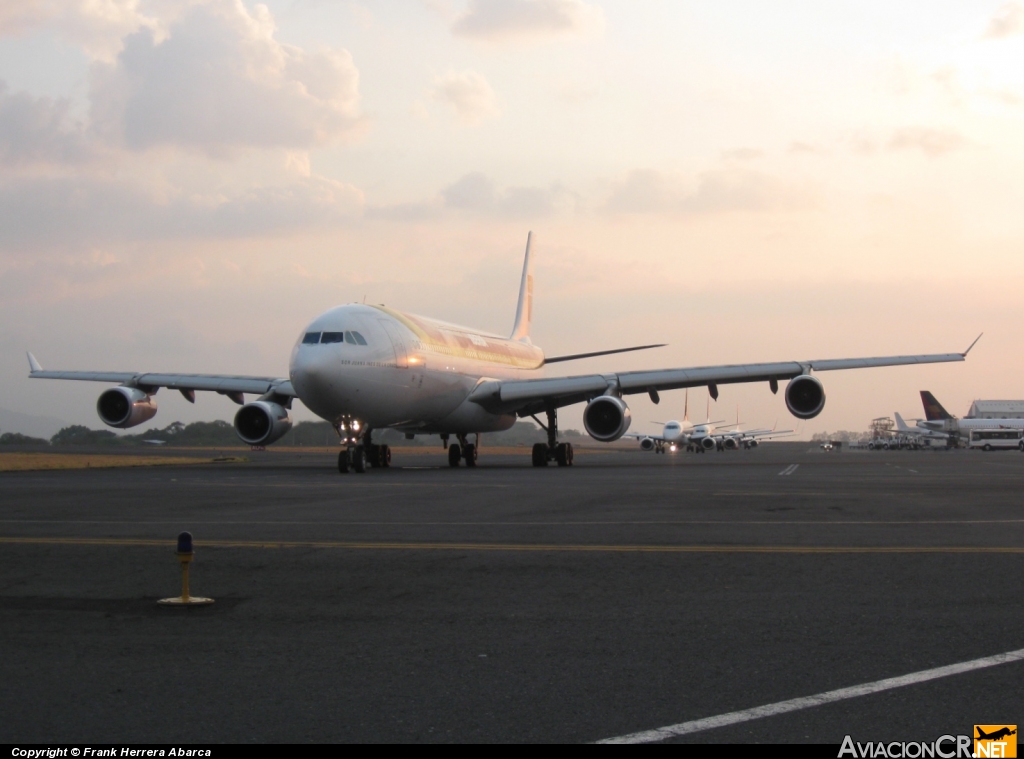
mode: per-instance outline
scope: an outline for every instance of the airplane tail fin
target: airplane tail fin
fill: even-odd
[[[949,420],[953,418],[942,406],[935,398],[930,391],[920,391],[923,405],[927,421]]]
[[[898,431],[903,432],[907,432],[911,431],[899,413],[895,411],[895,415],[894,413],[897,429]]]
[[[533,269],[531,252],[532,230],[528,235],[516,315],[513,330],[509,339],[529,342],[530,331],[532,319],[533,285]]]

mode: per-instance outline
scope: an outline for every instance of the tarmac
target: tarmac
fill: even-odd
[[[450,469],[440,448],[396,454],[391,469],[340,475],[329,452],[246,452],[247,463],[0,473],[0,741],[9,743],[406,742],[592,742],[810,696],[1024,648],[1021,584],[1024,566],[1024,455],[1016,451],[824,452],[808,443],[772,443],[747,452],[661,455],[621,450],[578,454],[575,467],[533,469],[528,455],[489,455],[485,444],[477,469]],[[766,742],[917,741],[972,732],[973,724],[1024,723],[1023,662],[1018,661],[670,738],[669,742]],[[173,540],[184,529],[196,537],[191,592],[217,601],[203,608],[165,608],[155,602],[181,590]]]

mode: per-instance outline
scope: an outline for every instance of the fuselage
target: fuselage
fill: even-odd
[[[531,378],[543,376],[544,352],[527,340],[515,341],[476,330],[378,306],[351,304],[330,309],[313,320],[294,343],[290,363],[290,379],[299,399],[312,411],[335,425],[352,418],[374,428],[393,428],[407,432],[440,433],[472,433],[504,430],[515,424],[515,415],[489,413],[466,398],[482,380]]]
[[[1010,418],[997,419],[981,418],[924,420],[917,423],[918,426],[928,430],[959,434],[966,437],[971,429],[996,429],[1000,428],[1017,429],[1024,429],[1024,419]]]

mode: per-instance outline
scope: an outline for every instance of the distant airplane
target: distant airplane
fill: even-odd
[[[927,419],[916,422],[918,427],[968,438],[972,429],[1024,429],[1024,419],[1016,418],[958,418],[948,413],[929,391],[920,391],[921,397]]]
[[[736,428],[734,430],[722,432],[715,431],[711,437],[714,439],[715,445],[719,451],[746,449],[757,447],[761,439],[766,440],[776,437],[787,436],[793,434],[795,430],[787,430],[777,431],[774,427],[770,429],[762,429],[743,431],[739,419],[739,410],[737,406],[737,423],[728,426]]]
[[[102,392],[96,405],[100,418],[111,427],[129,428],[151,419],[157,410],[154,394],[161,388],[176,389],[192,403],[197,390],[218,392],[242,406],[233,420],[237,435],[248,445],[267,445],[282,437],[293,426],[289,410],[295,398],[335,427],[343,447],[338,456],[338,470],[364,472],[368,466],[389,466],[390,448],[372,441],[372,432],[392,428],[409,436],[440,434],[452,466],[476,464],[481,433],[509,429],[518,418],[533,417],[547,431],[547,443],[536,443],[531,454],[534,467],[554,461],[563,467],[573,464],[573,445],[558,441],[557,410],[584,402],[583,424],[590,437],[603,443],[618,440],[628,431],[632,417],[624,396],[645,393],[657,404],[662,391],[705,385],[714,399],[721,384],[764,382],[777,393],[780,380],[789,380],[783,395],[789,411],[800,420],[816,417],[826,405],[823,385],[812,372],[916,364],[964,361],[967,352],[866,358],[794,361],[633,371],[543,378],[546,364],[657,347],[648,345],[547,358],[530,340],[534,282],[530,235],[528,239],[513,330],[508,338],[384,307],[354,303],[330,309],[316,318],[299,335],[292,349],[288,378],[227,375],[80,371],[45,371],[30,353],[30,378],[115,382],[121,385]],[[246,404],[245,393],[259,396]],[[459,442],[447,446],[450,435]],[[546,425],[536,417],[545,413]]]
[[[699,425],[693,425],[688,418],[688,389],[684,401],[684,417],[682,421],[672,420],[663,424],[663,430],[661,436],[639,433],[627,433],[623,436],[639,439],[639,443],[642,450],[664,454],[666,445],[671,452],[675,452],[680,446],[686,446],[688,450],[696,449],[701,452],[705,449],[700,447],[702,441],[707,440],[714,431],[714,424],[719,423],[710,421],[710,395],[708,400],[707,413],[707,421]]]
[[[900,437],[920,441],[927,441],[941,442],[945,444],[951,443],[949,433],[941,433],[925,428],[919,426],[911,427],[907,424],[899,413],[895,412],[896,431]]]

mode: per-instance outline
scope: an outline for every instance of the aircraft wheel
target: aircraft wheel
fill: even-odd
[[[463,448],[463,456],[467,467],[475,467],[477,460],[477,447],[473,444],[466,444]]]
[[[535,467],[543,467],[547,466],[547,446],[542,443],[538,443],[533,446],[532,453],[532,465]]]
[[[449,467],[458,467],[462,456],[460,444],[454,443],[449,446],[448,451]]]
[[[363,446],[359,445],[354,447],[352,450],[352,468],[357,473],[365,473],[367,469],[366,453]]]
[[[560,442],[555,448],[555,462],[560,466],[569,466],[568,453],[566,450],[569,447],[563,442]]]
[[[555,458],[558,466],[573,466],[574,453],[572,445],[569,443],[561,443],[556,447]]]
[[[366,461],[366,465],[371,468],[379,466],[379,459],[380,445],[374,444],[367,445],[363,445]]]
[[[343,450],[339,452],[338,459],[338,472],[344,474],[349,472],[348,450]]]

